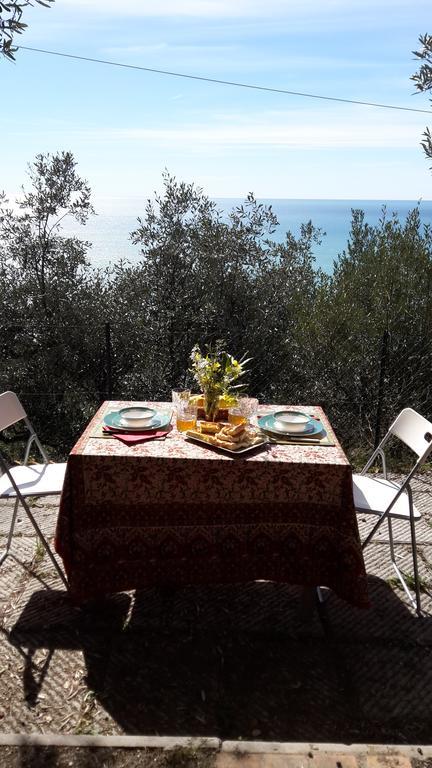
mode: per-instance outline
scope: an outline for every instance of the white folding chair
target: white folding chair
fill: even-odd
[[[416,545],[415,522],[422,516],[413,503],[410,481],[432,451],[432,423],[411,408],[406,408],[399,414],[378,446],[374,451],[360,474],[353,474],[354,503],[357,512],[363,514],[372,514],[378,516],[378,520],[362,543],[362,550],[367,546],[383,522],[387,519],[391,560],[398,577],[411,603],[419,615],[421,614],[421,602]],[[414,577],[415,599],[408,587],[405,579],[396,562],[392,526],[392,519],[408,520],[410,524]],[[412,450],[418,458],[402,482],[398,483],[388,480],[385,449],[392,436],[396,437]],[[365,475],[378,457],[381,458],[383,478],[376,478]]]
[[[0,432],[23,420],[28,431],[29,435],[25,451],[23,464],[9,468],[3,456],[0,453],[0,467],[3,473],[0,477],[0,498],[15,500],[13,512],[5,550],[0,555],[0,567],[11,552],[12,539],[20,502],[25,512],[64,584],[68,589],[68,583],[26,501],[27,497],[38,497],[48,495],[57,495],[61,493],[63,485],[66,467],[65,463],[49,463],[47,455],[34,430],[17,396],[11,391],[0,394]],[[33,443],[37,446],[44,462],[43,464],[28,464],[31,448]]]

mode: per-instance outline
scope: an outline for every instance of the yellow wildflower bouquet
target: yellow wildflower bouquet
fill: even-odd
[[[246,388],[246,384],[235,382],[247,373],[245,366],[253,358],[242,358],[237,360],[225,350],[225,341],[217,340],[214,346],[206,345],[206,354],[202,354],[199,345],[194,345],[191,354],[191,372],[204,395],[204,403],[206,419],[213,421],[219,406],[219,399],[223,397],[226,405],[235,402],[235,395]]]

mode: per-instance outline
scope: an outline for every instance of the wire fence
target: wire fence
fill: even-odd
[[[312,362],[307,370],[295,369],[286,364],[287,386],[267,390],[272,394],[263,393],[268,401],[320,404],[329,416],[342,442],[353,449],[365,443],[370,447],[377,444],[393,419],[402,407],[412,406],[428,418],[432,417],[432,339],[426,342],[422,339],[406,344],[394,339],[387,328],[369,344],[364,357],[354,348],[353,339],[343,333],[334,339],[329,350],[323,352],[323,360],[319,371],[314,371]],[[37,375],[33,386],[28,362],[17,353],[4,360],[0,376],[0,392],[13,388],[32,414],[64,436],[62,442],[63,446],[81,430],[86,420],[101,401],[115,399],[164,400],[170,398],[171,387],[177,384],[161,373],[156,381],[147,386],[143,374],[147,356],[142,352],[134,370],[131,364],[126,375],[124,360],[133,360],[136,350],[128,349],[124,339],[118,336],[116,327],[108,320],[91,329],[96,358],[92,362],[91,375],[84,377],[66,367],[70,352],[66,342],[50,345],[51,360],[61,359],[66,368],[59,370],[52,368],[45,379],[49,385],[41,388]],[[5,330],[16,332],[17,326],[9,325]],[[290,390],[288,384],[296,380],[296,386]],[[32,333],[28,332],[27,342],[32,343]],[[21,338],[27,332],[20,327]]]

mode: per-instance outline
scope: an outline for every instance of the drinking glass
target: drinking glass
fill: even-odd
[[[229,408],[228,417],[229,422],[234,425],[250,423],[252,418],[256,416],[258,411],[258,399],[245,396],[239,396],[236,405]]]
[[[228,420],[230,424],[234,425],[247,424],[247,418],[242,405],[239,403],[234,406],[229,407],[228,412]]]
[[[184,402],[188,402],[191,395],[191,391],[192,390],[182,387],[172,389],[172,401],[173,405],[177,406],[180,401]]]
[[[257,398],[249,397],[245,398],[244,406],[249,423],[256,419],[258,413],[259,401]]]
[[[186,400],[179,399],[176,405],[176,427],[179,432],[185,432],[196,428],[197,418],[197,405],[192,405]]]

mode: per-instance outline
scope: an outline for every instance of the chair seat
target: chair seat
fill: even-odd
[[[34,464],[27,466],[20,465],[13,467],[9,470],[20,491],[23,496],[41,496],[53,494],[60,494],[62,490],[66,468],[66,463],[55,463],[51,464]],[[0,478],[0,497],[5,498],[16,498],[16,493],[6,472]]]
[[[354,503],[355,507],[358,512],[371,513],[379,516],[386,510],[399,489],[398,485],[382,478],[373,478],[363,475],[353,474],[353,487]],[[404,491],[389,512],[389,516],[393,518],[404,519],[409,519],[410,515],[408,494]],[[413,504],[414,519],[418,519],[422,516]]]

